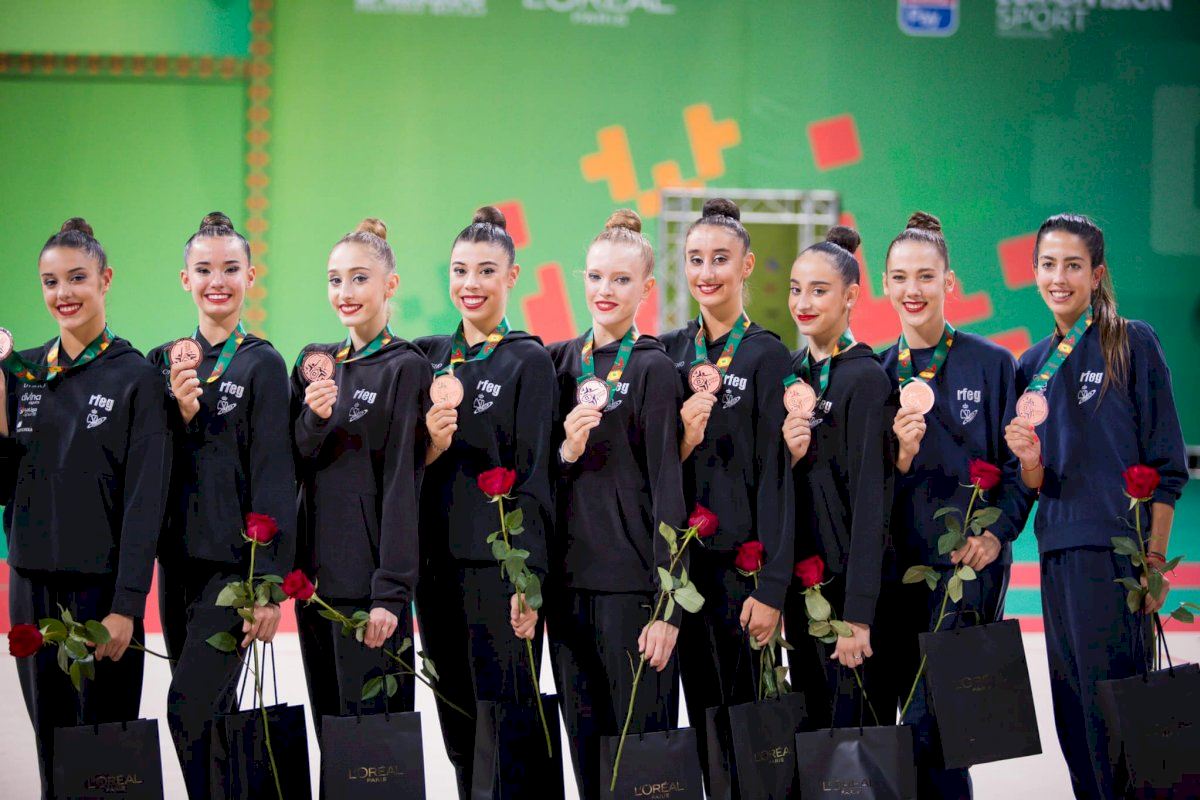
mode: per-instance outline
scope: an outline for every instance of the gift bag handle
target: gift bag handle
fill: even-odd
[[[839,661],[837,669],[837,677],[835,683],[837,691],[833,692],[831,704],[830,715],[831,724],[829,736],[833,738],[836,727],[833,723],[836,714],[837,702],[841,695],[840,691],[845,673],[845,668]],[[864,690],[859,690],[860,709],[859,730],[860,736],[864,735],[865,726],[866,695],[864,686]]]
[[[251,667],[249,658],[241,658],[242,666],[229,685],[237,684],[237,690],[230,704],[229,712],[240,710]],[[264,643],[264,655],[262,664],[266,664],[268,653],[270,658],[272,685],[275,706],[279,703],[277,676],[273,643]],[[254,648],[254,642],[250,647]],[[247,653],[251,651],[247,649]]]

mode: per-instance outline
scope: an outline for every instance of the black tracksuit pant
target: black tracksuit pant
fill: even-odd
[[[52,782],[54,728],[135,720],[139,715],[145,654],[130,647],[118,662],[104,659],[95,665],[96,680],[84,680],[82,696],[75,691],[68,676],[57,666],[57,647],[47,645],[32,657],[16,659],[16,667],[27,710],[35,731],[43,798],[55,797]],[[11,567],[9,579],[10,622],[36,624],[44,617],[60,617],[59,605],[68,610],[77,621],[102,620],[109,613],[114,593],[115,575],[90,575],[51,573]],[[144,643],[143,620],[135,618],[133,639]]]

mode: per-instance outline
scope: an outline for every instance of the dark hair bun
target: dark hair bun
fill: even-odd
[[[502,212],[497,208],[491,205],[480,207],[475,213],[472,222],[474,224],[489,224],[506,230],[506,219]]]
[[[78,231],[89,237],[94,238],[94,232],[92,227],[84,218],[78,217],[72,217],[64,222],[61,227],[59,233],[66,233],[72,231]]]
[[[639,215],[631,209],[624,208],[616,211],[609,217],[605,225],[606,230],[610,229],[621,228],[629,230],[635,233],[640,233],[642,230],[642,221]]]
[[[920,211],[915,211],[909,218],[905,228],[914,229],[918,229],[940,234],[943,230],[940,221],[936,216]]]
[[[720,216],[728,217],[736,220],[740,220],[740,210],[736,203],[730,200],[723,198],[715,198],[705,201],[701,214],[702,217]]]
[[[377,218],[366,218],[355,228],[355,233],[363,232],[371,234],[386,242],[387,234],[387,226],[383,221]]]
[[[825,241],[837,245],[852,255],[856,252],[861,243],[861,238],[857,231],[851,228],[840,225],[831,227],[825,236]]]
[[[200,229],[209,228],[226,228],[233,229],[233,224],[229,217],[222,212],[218,211],[213,211],[206,215],[202,220],[200,224]]]

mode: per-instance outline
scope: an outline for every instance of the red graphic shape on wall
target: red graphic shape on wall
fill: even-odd
[[[845,114],[810,123],[806,129],[816,168],[822,171],[850,165],[859,162],[863,156],[856,125],[853,116]]]
[[[549,343],[573,338],[577,334],[561,268],[559,264],[551,262],[540,266],[535,270],[539,291],[523,299],[522,306],[529,332],[541,337],[544,342]]]
[[[1036,232],[1003,240],[998,243],[997,251],[1006,287],[1015,289],[1034,284],[1035,282],[1033,270]]]
[[[992,341],[1008,349],[1014,356],[1019,358],[1025,350],[1029,348],[1032,343],[1030,335],[1026,328],[1019,328],[992,335],[989,337]]]
[[[521,201],[516,200],[495,203],[495,207],[504,215],[506,222],[506,229],[513,241],[515,248],[519,249],[528,245],[530,241],[528,226]]]
[[[635,323],[640,333],[655,335],[659,334],[658,323],[658,307],[659,301],[657,285],[651,289],[646,299],[641,304],[635,317]]]

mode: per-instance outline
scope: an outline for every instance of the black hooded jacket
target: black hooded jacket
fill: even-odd
[[[872,625],[889,547],[888,531],[895,461],[890,428],[896,411],[894,386],[869,346],[859,343],[833,358],[828,387],[813,413],[811,442],[806,456],[793,469],[797,511],[796,546],[798,559],[815,554],[822,556],[829,574],[845,581],[845,606],[840,615],[847,621]],[[793,357],[792,371],[798,375],[807,351],[802,350]]]
[[[746,541],[756,540],[762,543],[766,554],[753,597],[769,606],[780,610],[792,576],[795,527],[789,452],[780,433],[786,413],[783,403],[783,379],[789,372],[791,356],[777,335],[751,322],[726,374],[723,387],[706,427],[704,439],[682,465],[689,509],[696,502],[712,510],[718,518],[718,532],[704,543],[707,549],[733,551]],[[680,374],[682,396],[689,397],[687,374],[695,358],[696,319],[685,327],[661,337]],[[707,344],[708,361],[716,363],[727,341],[728,335]]]
[[[457,428],[448,450],[427,466],[421,493],[421,549],[425,561],[448,555],[457,560],[495,563],[486,537],[500,528],[497,506],[477,486],[478,475],[497,466],[514,470],[518,476],[510,494],[517,499],[505,503],[506,512],[519,507],[523,512],[523,532],[513,544],[529,551],[528,566],[544,574],[547,570],[546,539],[553,515],[548,464],[553,450],[551,433],[557,393],[554,365],[538,337],[519,331],[509,331],[486,360],[458,363],[453,374],[463,383],[465,395],[458,409]],[[443,335],[420,338],[414,343],[425,352],[435,372],[445,367],[451,355],[452,337]],[[467,358],[477,355],[483,343],[469,348]]]
[[[292,415],[301,497],[297,564],[316,579],[322,597],[349,600],[370,599],[372,607],[383,607],[398,615],[406,609],[416,584],[418,568],[418,501],[428,438],[424,423],[432,374],[426,357],[415,345],[396,338],[384,348],[360,360],[337,364],[334,377],[340,391],[329,420],[319,418],[304,403],[305,382],[295,367],[292,373]],[[335,355],[342,345],[335,343],[309,346]]]
[[[658,587],[657,567],[669,567],[670,557],[667,545],[657,529],[662,522],[681,530],[687,525],[678,448],[677,423],[680,390],[675,368],[658,340],[651,336],[639,336],[599,425],[590,432],[585,452],[574,463],[563,463],[557,451],[564,439],[563,421],[576,404],[577,379],[581,373],[581,350],[588,334],[548,347],[558,375],[559,400],[554,426],[554,462],[557,466],[557,524],[551,546],[551,564],[569,588],[607,592],[654,592]],[[595,375],[605,377],[619,350],[619,340],[594,350]]]
[[[133,617],[143,616],[165,506],[170,472],[170,450],[166,408],[158,372],[126,340],[117,338],[93,360],[47,381],[25,381],[5,372],[10,437],[0,438],[0,503],[6,505],[4,519],[9,548],[8,564],[16,568],[60,573],[115,574],[115,591],[110,611]],[[53,340],[38,348],[21,352],[26,361],[44,364]],[[60,364],[70,364],[63,352]]]
[[[202,391],[199,410],[189,423],[184,423],[170,388],[169,342],[151,351],[147,357],[163,376],[174,445],[172,491],[160,551],[163,558],[183,557],[230,565],[243,565],[249,558],[250,547],[242,537],[246,513],[254,512],[271,516],[280,528],[270,545],[256,547],[256,574],[283,574],[292,568],[295,554],[295,517],[296,483],[288,418],[289,398],[288,372],[285,362],[269,342],[248,333],[225,370],[213,383],[204,382],[212,373],[225,342],[208,343],[198,331],[194,335],[204,353],[198,371]]]

